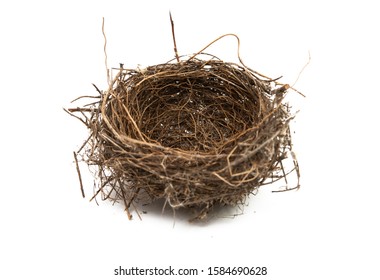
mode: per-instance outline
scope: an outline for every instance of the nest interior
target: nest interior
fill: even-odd
[[[98,187],[95,195],[102,194],[104,199],[111,199],[124,202],[127,210],[142,198],[152,201],[162,198],[174,209],[183,207],[199,209],[196,218],[203,219],[214,205],[236,205],[244,202],[248,195],[255,192],[261,185],[278,180],[286,176],[282,163],[292,149],[289,122],[292,118],[288,105],[282,101],[289,86],[263,76],[243,65],[224,62],[212,56],[202,60],[196,56],[191,59],[150,66],[144,69],[119,69],[117,74],[106,91],[99,91],[99,101],[88,105],[71,109],[70,113],[80,112],[82,120],[90,130],[90,136],[80,151],[88,164],[97,166]]]

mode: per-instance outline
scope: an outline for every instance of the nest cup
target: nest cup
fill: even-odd
[[[264,77],[243,65],[224,62],[215,57],[204,54],[199,54],[190,59],[150,66],[144,69],[120,69],[107,90],[99,94],[100,101],[92,104],[91,108],[87,107],[86,112],[90,114],[84,121],[90,130],[90,135],[83,153],[88,164],[98,166],[97,171],[99,182],[95,196],[101,193],[103,198],[124,202],[127,210],[137,202],[150,202],[162,198],[173,208],[189,208],[196,209],[195,219],[205,218],[214,205],[236,205],[244,202],[248,195],[255,192],[260,186],[286,176],[281,162],[286,158],[291,146],[289,122],[292,118],[288,106],[283,101],[288,85],[277,84],[275,80]]]

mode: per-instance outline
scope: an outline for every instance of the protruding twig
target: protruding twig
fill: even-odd
[[[73,152],[76,165],[76,169],[78,174],[80,185],[80,187],[83,198],[85,198],[85,195],[83,186],[82,179],[79,166],[76,152],[75,151]]]
[[[220,36],[208,44],[203,48],[199,51],[191,56],[187,61],[189,61],[193,59],[198,55],[200,54],[209,47],[215,43],[223,38],[228,36],[232,36],[236,38],[238,46],[237,47],[237,56],[241,65],[242,65],[251,72],[269,80],[274,80],[262,74],[247,67],[242,60],[241,56],[240,55],[240,39],[237,35],[232,33],[228,33]]]
[[[79,117],[72,113],[74,112],[81,111],[81,109],[79,108],[73,108],[67,109],[63,108],[64,111],[70,115],[81,121],[85,126],[88,126],[88,124]]]
[[[292,84],[291,88],[293,88],[298,81],[301,75],[306,68],[310,63],[311,59],[311,57],[310,50],[308,53],[309,55],[307,63],[305,64],[299,73],[294,83]],[[302,93],[298,92],[299,93],[303,96],[305,97]]]
[[[174,46],[174,50],[177,62],[180,62],[177,48],[176,43],[175,35],[174,26],[174,22],[172,18],[171,12],[169,11],[170,20],[172,29],[172,34]]]
[[[105,33],[104,26],[105,20],[103,16],[102,21],[102,33],[104,37],[104,48],[105,60],[105,64],[107,75],[107,83],[110,84],[110,74],[108,66],[108,61],[106,48],[107,46],[107,39]]]

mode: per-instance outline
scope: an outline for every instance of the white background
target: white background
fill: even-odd
[[[0,5],[0,50],[1,130],[0,275],[0,279],[129,279],[113,276],[113,270],[119,266],[148,268],[157,267],[195,268],[207,270],[208,266],[267,266],[269,274],[261,279],[379,279],[379,200],[380,196],[378,175],[379,85],[380,45],[378,37],[380,23],[376,1],[126,1],[2,1]],[[295,149],[301,166],[302,186],[298,192],[271,193],[272,186],[264,187],[257,196],[251,198],[243,214],[235,218],[219,218],[208,224],[194,225],[178,217],[174,227],[171,212],[161,216],[160,211],[150,211],[140,220],[129,221],[121,206],[87,202],[91,192],[91,176],[85,174],[87,199],[81,198],[72,152],[80,146],[87,134],[85,127],[62,111],[75,96],[95,94],[91,82],[104,89],[106,85],[101,20],[105,16],[108,42],[108,65],[117,67],[120,61],[130,68],[164,62],[174,57],[168,13],[169,8],[174,16],[179,54],[194,53],[221,34],[233,32],[241,36],[241,57],[251,68],[273,77],[284,75],[283,82],[293,83],[311,53],[311,60],[295,87],[308,96],[303,98],[293,92],[289,96],[295,108],[301,110],[293,124]],[[207,50],[225,60],[237,62],[235,39],[226,38]],[[206,273],[193,279],[208,279]],[[231,276],[223,279],[252,279]]]

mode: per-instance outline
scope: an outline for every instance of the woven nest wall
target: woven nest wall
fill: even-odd
[[[151,66],[144,69],[120,69],[106,91],[98,90],[100,100],[84,106],[69,109],[68,112],[82,121],[89,128],[90,136],[78,152],[87,163],[97,167],[97,188],[93,197],[101,194],[103,199],[110,199],[123,202],[127,211],[137,203],[164,199],[168,205],[174,209],[183,208],[197,209],[196,219],[205,218],[214,205],[237,205],[244,202],[246,198],[264,184],[279,180],[287,175],[282,164],[283,160],[288,157],[292,149],[289,121],[293,118],[287,105],[283,100],[289,86],[263,76],[242,64],[226,63],[213,56],[202,54],[198,54],[190,58]],[[298,170],[298,165],[293,158],[294,166],[292,170]]]

